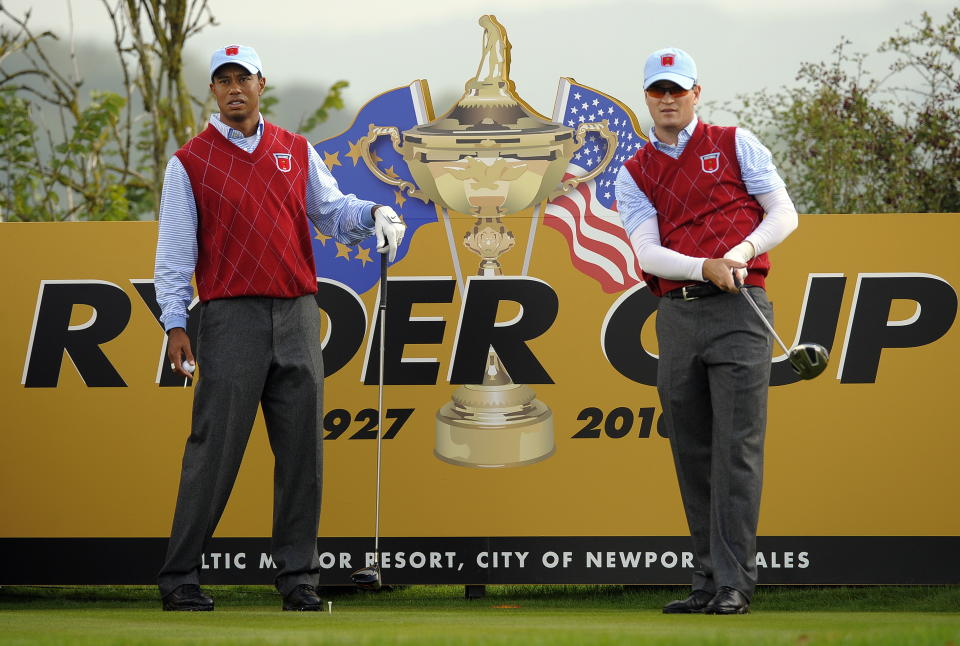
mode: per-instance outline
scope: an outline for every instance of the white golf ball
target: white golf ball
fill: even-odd
[[[194,364],[187,361],[183,361],[182,366],[183,370],[191,374],[193,373],[195,369],[195,365]]]

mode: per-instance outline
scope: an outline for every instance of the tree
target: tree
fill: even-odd
[[[130,215],[123,178],[110,168],[109,160],[116,152],[115,131],[125,99],[113,93],[92,92],[86,106],[81,108],[80,95],[81,80],[74,64],[72,72],[61,72],[45,54],[44,43],[58,38],[50,32],[34,34],[28,26],[29,13],[21,20],[0,6],[0,15],[6,16],[17,28],[11,32],[0,25],[0,115],[0,177],[4,185],[0,197],[0,220],[59,220],[91,215],[97,219],[125,219]],[[58,128],[48,126],[36,104],[26,96],[54,109],[59,121]],[[15,69],[4,69],[3,64],[15,54],[23,60]]]
[[[796,77],[799,85],[774,92],[764,91],[753,97],[739,96],[741,106],[733,111],[744,126],[761,134],[771,143],[794,200],[801,211],[831,213],[960,211],[960,55],[956,41],[960,35],[960,9],[954,8],[940,26],[924,11],[919,25],[907,22],[905,35],[898,32],[878,49],[882,52],[893,52],[898,56],[884,79],[873,79],[865,70],[866,54],[849,53],[850,40],[842,39],[829,62],[803,63]],[[902,85],[910,81],[909,69],[924,79],[920,86]]]
[[[137,94],[146,117],[141,132],[137,133],[133,102],[128,100],[121,135],[124,143],[121,159],[123,171],[138,178],[137,187],[149,192],[148,202],[152,208],[158,205],[166,162],[172,142],[177,148],[198,133],[197,123],[204,124],[203,115],[209,111],[210,96],[196,97],[190,92],[184,74],[183,49],[187,41],[207,26],[217,24],[205,0],[102,0],[114,30],[114,46],[120,55],[121,71],[128,99]],[[130,153],[136,148],[144,154],[136,160]],[[194,117],[194,108],[198,108],[198,118]],[[139,140],[134,146],[134,138],[139,135]]]
[[[114,32],[113,45],[119,57],[123,94],[94,91],[82,96],[82,83],[71,44],[69,72],[51,61],[46,50],[60,38],[50,31],[35,35],[29,27],[29,10],[21,19],[0,6],[0,16],[7,18],[15,29],[0,24],[0,131],[0,221],[35,221],[133,219],[156,216],[165,168],[170,154],[202,129],[214,104],[208,92],[190,93],[184,72],[183,50],[188,40],[203,29],[217,24],[206,0],[101,0]],[[330,110],[343,108],[342,94],[348,82],[337,81],[319,106],[298,128],[305,133],[327,119]],[[272,95],[264,103],[264,115],[276,101]],[[44,118],[45,113],[57,115],[51,127]]]
[[[923,12],[919,24],[908,23],[909,30],[905,35],[898,32],[879,48],[881,52],[896,52],[900,57],[891,68],[894,73],[913,71],[925,83],[922,88],[899,87],[894,90],[900,97],[899,106],[906,118],[915,148],[915,168],[922,170],[916,176],[917,187],[926,197],[926,204],[929,211],[960,212],[960,98],[960,8],[953,8],[942,25],[935,25],[929,13]]]

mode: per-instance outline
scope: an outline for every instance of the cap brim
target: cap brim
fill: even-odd
[[[675,83],[685,90],[689,90],[695,85],[696,81],[687,76],[685,76],[670,72],[663,72],[654,75],[646,80],[644,85],[644,89],[648,88],[654,83],[658,81],[665,80],[670,81]]]
[[[234,61],[228,61],[223,63],[219,65],[211,71],[211,77],[212,79],[218,70],[225,65],[235,64],[240,66],[244,68],[249,72],[253,74],[262,72],[257,67],[253,65],[243,61],[236,60]]]

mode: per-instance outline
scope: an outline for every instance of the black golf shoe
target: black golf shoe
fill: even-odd
[[[749,613],[749,602],[745,596],[739,591],[733,588],[726,586],[721,586],[716,594],[705,607],[703,611],[706,614],[718,614],[722,615],[743,614]]]
[[[666,614],[680,614],[701,613],[703,610],[714,597],[711,593],[703,590],[694,590],[688,598],[681,600],[675,600],[664,606],[662,613]]]
[[[214,602],[212,598],[204,593],[197,584],[184,584],[179,586],[162,598],[162,606],[164,611],[210,611],[214,610]]]
[[[282,609],[285,611],[320,611],[322,608],[322,602],[317,594],[314,586],[307,584],[299,584],[284,597]]]

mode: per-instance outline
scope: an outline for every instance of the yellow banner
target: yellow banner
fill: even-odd
[[[657,351],[650,297],[642,287],[609,294],[573,266],[564,236],[541,223],[539,210],[529,209],[503,219],[515,234],[516,247],[502,256],[504,278],[477,279],[477,257],[456,244],[475,220],[453,213],[420,227],[406,257],[391,268],[389,341],[397,354],[389,360],[383,462],[382,535],[387,536],[674,536],[687,534],[667,440],[658,432],[660,406],[650,377]],[[797,232],[771,253],[773,268],[767,284],[784,342],[815,341],[831,349],[829,369],[815,381],[794,382],[776,347],[769,415],[760,535],[771,536],[954,536],[960,534],[953,466],[960,444],[952,401],[960,342],[955,325],[960,267],[952,243],[960,237],[960,221],[955,214],[803,215]],[[161,384],[165,335],[150,307],[156,223],[60,223],[0,225],[0,250],[7,284],[0,337],[3,428],[0,437],[0,537],[148,537],[169,534],[184,443],[189,432],[191,389]],[[338,368],[326,379],[326,436],[322,536],[372,535],[375,475],[376,287],[356,296],[344,285],[328,283],[321,293],[328,368]],[[517,466],[463,466],[438,430],[437,412],[450,403],[460,371],[478,372],[476,346],[492,340],[509,371],[533,376],[538,365],[546,377],[526,382],[548,411],[554,450]],[[271,530],[273,458],[259,417],[236,486],[216,536],[268,536]]]

